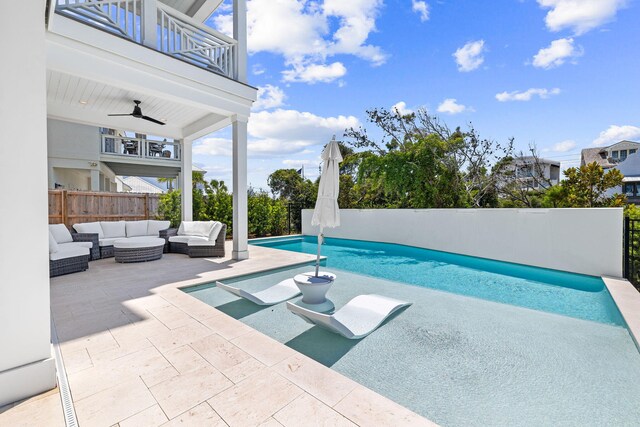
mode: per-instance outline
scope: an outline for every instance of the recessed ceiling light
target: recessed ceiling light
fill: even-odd
[[[85,100],[84,100],[80,100],[79,103],[83,105],[85,105],[89,102]]]
[[[167,122],[168,119],[167,118],[163,118],[159,120],[162,120],[160,121]]]

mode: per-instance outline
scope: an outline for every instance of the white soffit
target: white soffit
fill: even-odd
[[[150,127],[157,130],[158,134],[176,137],[180,137],[183,129],[191,124],[213,114],[208,111],[168,100],[128,90],[87,79],[47,69],[47,100],[50,110],[55,110],[57,117],[72,121],[76,120],[104,126],[122,126],[130,123],[127,129],[149,131]],[[147,121],[130,117],[109,117],[108,114],[131,113],[134,106],[133,99],[140,100],[143,114],[161,120],[166,119],[166,126],[157,125]],[[69,117],[59,117],[64,111],[69,111]],[[224,116],[219,116],[222,121]]]

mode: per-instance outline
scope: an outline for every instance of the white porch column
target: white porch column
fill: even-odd
[[[247,118],[235,120],[232,125],[233,143],[233,245],[232,258],[238,260],[246,259],[249,257],[248,248],[248,214],[247,191]]]
[[[96,169],[92,169],[90,172],[90,180],[91,186],[90,190],[96,192],[100,191],[100,170]]]
[[[243,83],[247,83],[247,13],[246,0],[233,0],[233,36],[237,43],[237,80]]]
[[[184,138],[182,142],[182,148],[181,153],[182,165],[180,181],[182,208],[182,220],[187,221],[193,221],[192,188],[192,147],[193,139],[189,138]]]
[[[2,64],[0,72],[0,128],[6,141],[20,141],[11,145],[10,154],[0,156],[0,181],[7,183],[14,182],[18,176],[21,184],[3,186],[3,199],[0,203],[0,221],[3,225],[3,239],[12,244],[0,246],[0,271],[2,275],[0,282],[0,406],[37,394],[56,386],[55,363],[51,355],[50,302],[48,240],[48,195],[46,72],[45,43],[45,0],[2,2],[0,17],[0,38],[2,46]],[[20,35],[20,43],[15,43],[16,35]]]

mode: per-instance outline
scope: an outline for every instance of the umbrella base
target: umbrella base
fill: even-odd
[[[300,274],[295,276],[294,281],[302,293],[303,297],[297,304],[305,308],[320,312],[324,312],[332,310],[334,306],[332,302],[326,298],[326,294],[332,285],[335,279],[335,275],[331,273],[321,272],[317,278],[314,272]]]

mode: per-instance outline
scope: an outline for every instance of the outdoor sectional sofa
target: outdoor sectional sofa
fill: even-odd
[[[107,221],[73,224],[74,234],[86,235],[89,234],[95,236],[99,250],[99,254],[98,258],[106,258],[114,256],[114,242],[118,240],[127,239],[145,239],[149,237],[161,237],[166,239],[166,234],[170,226],[170,221],[146,220],[139,221]]]
[[[50,277],[87,270],[89,260],[99,258],[99,250],[97,236],[90,234],[79,233],[71,234],[64,224],[49,224],[49,243]]]
[[[123,239],[144,239],[150,237],[164,238],[166,242],[164,252],[180,253],[189,255],[191,257],[223,257],[225,253],[224,245],[227,225],[214,221],[183,221],[178,229],[170,228],[170,221],[146,220],[140,221],[106,221],[74,224],[73,228],[76,234],[81,236],[92,235],[96,241],[99,255],[94,259],[114,256],[114,242]]]
[[[225,257],[225,252],[226,224],[215,221],[183,221],[177,230],[173,229],[168,231],[169,251],[173,253],[179,253],[186,254],[190,257]]]

